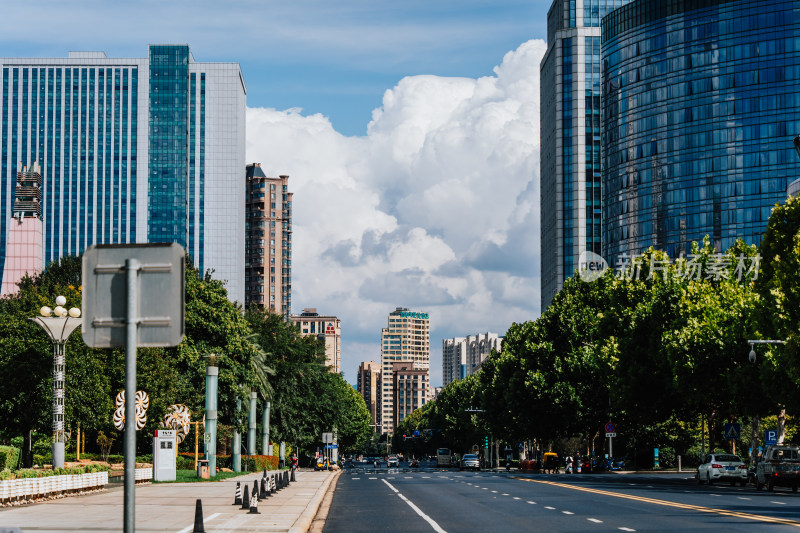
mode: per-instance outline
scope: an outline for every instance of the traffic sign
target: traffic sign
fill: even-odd
[[[773,445],[777,444],[777,438],[778,434],[777,430],[766,430],[765,433],[765,445]]]
[[[158,244],[93,245],[86,249],[83,256],[82,327],[83,340],[90,347],[101,348],[126,347],[127,324],[134,324],[136,328],[136,347],[166,347],[179,345],[184,336],[184,250],[179,244]],[[127,316],[131,309],[127,302],[133,298],[137,316]],[[128,280],[130,270],[133,274],[133,288]],[[133,294],[127,293],[133,289]]]
[[[605,426],[605,430],[607,433],[611,433],[615,432],[615,424],[612,422],[608,422]]]
[[[336,444],[325,444],[324,448],[327,449],[337,449],[338,447],[338,445]]]
[[[614,432],[606,432],[606,438],[613,438],[617,436],[618,435]]]
[[[739,423],[726,423],[724,426],[724,439],[729,440],[733,440],[740,439],[741,427]]]

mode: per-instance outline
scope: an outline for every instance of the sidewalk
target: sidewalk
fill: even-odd
[[[338,474],[334,472],[297,471],[296,482],[258,503],[258,511],[262,514],[252,514],[233,505],[237,480],[253,489],[253,480],[261,480],[260,472],[218,482],[145,484],[137,486],[135,493],[135,519],[137,532],[161,532],[188,533],[193,531],[196,501],[201,498],[205,532],[276,532],[305,533],[310,526],[325,494]],[[0,528],[18,528],[25,532],[51,533],[70,531],[116,532],[123,531],[123,504],[124,492],[122,487],[115,487],[101,493],[71,497],[17,507],[0,509]]]

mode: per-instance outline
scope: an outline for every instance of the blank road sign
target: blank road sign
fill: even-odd
[[[97,348],[124,347],[126,343],[127,296],[126,260],[137,259],[140,265],[137,278],[138,337],[137,347],[158,347],[175,346],[180,343],[184,335],[184,249],[176,243],[159,244],[95,245],[88,247],[83,255],[82,329],[84,341],[88,346]]]

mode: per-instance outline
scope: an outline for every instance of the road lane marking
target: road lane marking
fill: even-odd
[[[774,523],[792,526],[796,527],[800,527],[800,521],[741,512],[693,505],[615,492],[551,481],[538,479],[522,478],[512,476],[512,478],[521,481],[548,485],[591,493],[658,505],[680,508],[686,510],[691,510],[756,521]]]
[[[427,515],[412,502],[401,493],[385,479],[381,480],[387,485],[403,500],[422,518],[438,533],[447,533],[444,529],[439,526],[432,518]]]
[[[376,480],[379,478],[375,477],[370,477],[367,479],[372,480]]]
[[[488,490],[488,488],[487,487],[483,487],[482,490]]]
[[[519,500],[522,498],[517,497],[513,497],[514,500]]]
[[[215,518],[221,514],[222,513],[214,513],[203,520],[203,524]],[[193,531],[194,529],[194,525],[185,528],[177,532],[180,533],[188,533]]]
[[[575,513],[568,511],[562,511],[563,514],[569,515],[573,515]]]
[[[603,521],[595,518],[587,518],[588,521],[595,523],[603,523]]]
[[[351,479],[355,480],[359,480],[362,478],[358,477],[353,477]]]
[[[554,510],[557,509],[551,506],[546,506],[543,508],[550,510]]]
[[[738,497],[738,499],[750,501],[751,499],[752,498],[742,497]]]
[[[631,532],[635,532],[636,530],[631,528],[625,527],[620,527],[617,529],[624,531]]]
[[[507,493],[502,493],[502,496],[509,496],[509,494]]]
[[[492,490],[491,492],[496,494],[497,493],[499,492],[496,490]]]
[[[786,503],[785,502],[771,501],[770,503],[776,504],[779,505],[786,505]]]
[[[537,503],[533,501],[527,501],[526,503],[534,505]]]

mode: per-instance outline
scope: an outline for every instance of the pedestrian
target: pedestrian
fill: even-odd
[[[568,455],[566,458],[565,465],[565,473],[570,474],[572,473],[573,461],[572,455]]]

